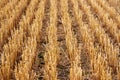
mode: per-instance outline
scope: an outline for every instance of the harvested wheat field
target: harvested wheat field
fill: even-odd
[[[120,0],[0,0],[0,80],[120,80]]]

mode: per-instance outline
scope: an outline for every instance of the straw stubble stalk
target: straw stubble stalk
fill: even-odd
[[[12,10],[11,14],[12,14],[10,18],[8,19],[6,20],[8,21],[6,21],[2,23],[1,22],[0,35],[0,45],[1,43],[0,47],[4,44],[4,40],[8,39],[9,34],[10,36],[10,31],[14,29],[15,27],[15,25],[17,21],[18,18],[19,20],[19,18],[22,14],[24,9],[27,7],[28,1],[29,0],[21,0],[16,7]]]
[[[79,53],[81,52],[78,52],[77,43],[77,39],[76,41],[75,35],[73,35],[72,29],[71,22],[68,11],[68,0],[60,0],[61,8],[62,19],[62,23],[64,28],[65,36],[66,43],[68,55],[70,59],[71,66],[70,67],[70,80],[82,80],[82,72],[81,65],[79,65],[80,63],[80,54]]]
[[[2,63],[1,68],[1,72],[4,79],[9,80],[11,72],[12,72],[12,69],[14,65],[16,57],[17,57],[17,52],[21,45],[22,45],[23,40],[22,36],[23,38],[23,30],[22,29],[20,30],[16,30],[14,34],[11,35],[13,35],[11,39],[10,37],[8,44],[4,45],[3,51],[4,50],[2,55],[1,58]],[[19,10],[22,10],[26,5],[27,7],[27,1],[25,1],[25,2],[22,9]],[[19,4],[19,6],[20,6],[23,1],[22,0]],[[4,29],[6,30],[7,29],[2,27],[1,30]],[[14,9],[17,11],[18,8]],[[6,72],[7,70],[7,74]]]
[[[34,19],[33,23],[31,27],[29,27],[29,35],[31,36],[29,36],[26,44],[25,45],[24,49],[22,53],[23,53],[22,55],[22,59],[18,65],[17,67],[16,65],[15,72],[15,76],[16,80],[33,80],[34,76],[32,77],[31,77],[33,74],[33,72],[31,72],[31,69],[33,65],[35,57],[36,57],[37,43],[38,42],[37,37],[39,37],[39,33],[41,32],[42,24],[39,23],[42,23],[43,18],[44,14],[45,2],[47,0],[43,0],[39,3],[38,8],[38,9],[35,15],[35,21]],[[21,74],[22,73],[24,74]]]
[[[47,35],[48,39],[48,43],[46,48],[46,52],[44,56],[45,64],[45,74],[44,72],[45,76],[45,80],[57,80],[57,67],[56,69],[57,65],[58,52],[58,48],[57,35],[57,25],[56,27],[57,19],[57,0],[50,0],[50,23],[47,29],[47,31],[48,37]]]
[[[113,43],[110,42],[110,38],[109,37],[105,32],[105,31],[99,23],[99,22],[93,15],[90,10],[90,7],[86,5],[87,4],[82,1],[79,2],[82,4],[84,4],[83,7],[82,7],[88,17],[89,21],[89,25],[91,29],[92,29],[95,34],[96,38],[97,38],[99,43],[103,48],[103,49],[105,52],[107,56],[109,65],[110,65],[115,69],[117,66],[118,62],[117,57],[118,51],[115,51],[117,50],[113,47]]]
[[[110,6],[108,2],[105,0],[97,0],[98,4],[101,5],[102,9],[103,7],[104,9],[105,10],[109,13],[112,18],[116,20],[118,24],[118,28],[120,28],[120,17],[119,13],[115,10],[115,8]],[[113,2],[117,2],[119,1],[115,1]],[[116,3],[116,5],[117,5],[117,4]]]
[[[107,25],[105,27],[106,29],[117,42],[119,42],[120,40],[118,39],[120,39],[118,27],[117,29],[117,23],[114,22],[110,17],[109,13],[108,13],[104,10],[102,9],[104,8],[100,8],[102,7],[95,2],[97,1],[89,0],[88,1],[91,5],[94,10],[99,16],[99,17],[103,22],[103,23]]]

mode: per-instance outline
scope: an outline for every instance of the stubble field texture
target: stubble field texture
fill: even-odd
[[[0,0],[0,80],[120,80],[120,0]]]

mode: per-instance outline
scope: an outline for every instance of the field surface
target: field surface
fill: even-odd
[[[0,0],[0,80],[120,80],[120,0]]]

